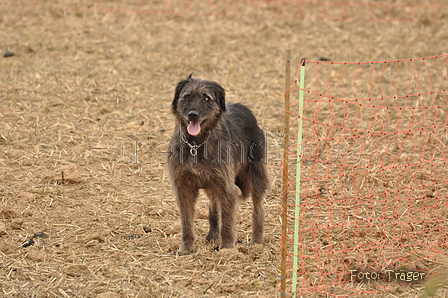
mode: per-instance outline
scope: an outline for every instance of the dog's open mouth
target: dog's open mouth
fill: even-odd
[[[189,134],[195,136],[199,134],[201,130],[201,126],[204,121],[190,121],[187,127],[187,130]]]

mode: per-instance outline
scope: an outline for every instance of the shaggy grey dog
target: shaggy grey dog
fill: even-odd
[[[170,180],[174,195],[177,201],[181,219],[182,233],[182,242],[179,249],[179,253],[191,253],[194,249],[194,233],[193,222],[195,205],[200,189],[204,189],[210,200],[209,211],[210,230],[205,240],[216,243],[221,248],[233,248],[236,241],[236,215],[239,197],[247,198],[251,194],[253,205],[251,244],[263,243],[263,234],[264,218],[263,199],[268,187],[268,179],[266,167],[267,147],[264,134],[258,125],[255,116],[246,106],[237,103],[225,104],[225,91],[218,83],[194,78],[190,76],[177,84],[171,109],[176,121],[176,127],[171,142],[171,150],[168,162]]]

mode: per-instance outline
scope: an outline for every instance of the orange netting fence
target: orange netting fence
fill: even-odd
[[[79,12],[106,12],[131,13],[191,16],[207,16],[230,17],[230,18],[263,13],[276,13],[280,18],[300,20],[304,18],[323,19],[337,21],[361,17],[372,21],[415,21],[423,17],[427,19],[439,19],[448,8],[448,4],[444,4],[434,0],[418,0],[406,1],[384,0],[379,1],[365,0],[333,0],[329,1],[315,0],[302,1],[290,0],[230,0],[212,1],[182,0],[63,0],[54,0],[40,1],[34,0],[29,2],[29,6],[49,5]],[[10,6],[14,4],[16,0],[9,0],[5,2]]]
[[[445,81],[448,77],[448,55],[414,59],[361,63],[310,61],[303,63],[290,89],[292,96],[297,102],[290,104],[291,114],[299,119],[299,125],[293,125],[292,135],[299,135],[299,141],[291,142],[286,149],[289,154],[288,184],[290,196],[295,192],[296,202],[288,207],[288,232],[285,236],[291,289],[295,295],[306,295],[313,292],[331,296],[350,296],[362,293],[376,293],[388,291],[404,282],[416,282],[426,279],[448,250],[448,98]]]

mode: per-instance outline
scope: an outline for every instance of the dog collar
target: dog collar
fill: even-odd
[[[182,141],[190,147],[190,154],[195,157],[197,154],[198,149],[207,142],[210,137],[211,133],[209,130],[209,134],[206,140],[199,145],[193,144],[195,145],[190,144],[186,139],[183,133],[181,131],[181,135]]]

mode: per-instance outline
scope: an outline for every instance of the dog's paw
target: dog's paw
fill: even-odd
[[[263,238],[259,238],[255,239],[256,238],[252,239],[249,243],[248,246],[253,246],[261,244],[262,246],[264,243]]]
[[[206,237],[206,242],[214,245],[219,245],[219,235],[218,237],[217,233],[212,233],[210,231]]]
[[[219,239],[220,238],[216,237],[210,236],[210,232],[209,234],[206,238],[206,242],[211,250],[214,251],[219,251],[220,248]]]
[[[235,244],[232,242],[229,242],[221,244],[219,249],[221,250],[224,249],[233,249],[235,248]]]
[[[180,249],[175,251],[174,250],[174,254],[178,256],[185,256],[191,254],[191,252],[187,251],[181,251]]]
[[[178,250],[175,251],[175,254],[178,255],[186,255],[190,254],[194,252],[194,247],[193,245],[189,245],[181,244]]]

